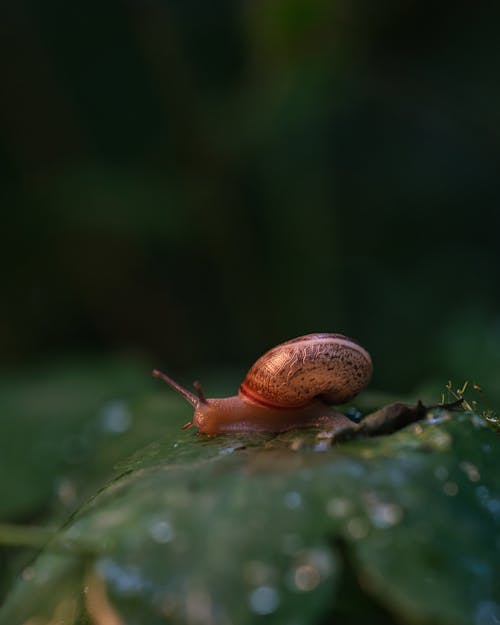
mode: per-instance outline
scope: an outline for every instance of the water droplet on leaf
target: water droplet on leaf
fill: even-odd
[[[375,527],[382,528],[388,528],[398,524],[403,519],[403,510],[399,505],[390,503],[377,503],[369,509],[370,513],[370,517]]]
[[[270,586],[260,586],[253,591],[250,595],[249,603],[253,612],[262,615],[270,614],[276,610],[279,604],[279,596],[276,590]]]
[[[330,517],[335,518],[342,518],[348,515],[352,508],[352,504],[349,500],[340,498],[333,498],[328,501],[327,506],[327,513]]]
[[[320,582],[320,575],[318,570],[310,564],[305,564],[296,568],[294,575],[294,583],[298,590],[305,592],[313,590]]]
[[[101,425],[103,430],[112,434],[119,434],[124,432],[130,428],[132,421],[132,416],[127,404],[124,400],[113,400],[104,405],[101,412]]]
[[[358,517],[354,517],[348,521],[347,526],[347,530],[350,535],[353,539],[358,540],[365,538],[368,534],[369,530],[369,526],[366,520],[362,518]]]
[[[170,523],[166,520],[160,520],[153,523],[150,527],[149,532],[154,541],[162,544],[170,542],[174,538],[174,534],[173,529]]]
[[[301,505],[302,501],[302,498],[299,492],[295,491],[290,491],[285,494],[284,498],[284,502],[286,507],[292,510],[298,509]]]
[[[465,461],[460,464],[461,469],[464,471],[471,482],[478,482],[480,479],[480,474],[478,469],[474,464]]]

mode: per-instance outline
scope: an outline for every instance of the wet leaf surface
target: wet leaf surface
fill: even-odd
[[[476,415],[434,413],[427,419],[388,436],[334,444],[320,433],[311,431],[291,432],[277,436],[198,437],[191,431],[164,429],[160,437],[118,464],[112,477],[67,523],[24,574],[0,613],[1,625],[17,625],[37,616],[42,624],[57,617],[62,624],[88,623],[244,623],[265,622],[302,624],[331,622],[341,614],[345,623],[364,605],[368,621],[378,610],[380,622],[495,625],[500,615],[499,567],[500,555],[500,484],[498,468],[500,437]],[[352,610],[344,598],[353,593]],[[350,570],[352,584],[345,589]]]
[[[189,408],[176,396],[166,396],[163,388],[157,388],[151,377],[151,366],[135,359],[110,360],[62,365],[35,372],[3,378],[0,384],[0,458],[0,521],[11,522],[58,516],[63,519],[108,479],[116,464],[157,439],[159,434],[176,436],[183,418],[189,414]],[[140,451],[141,457],[146,458],[147,451]]]

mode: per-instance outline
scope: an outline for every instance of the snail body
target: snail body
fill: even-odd
[[[299,337],[283,343],[269,350],[252,365],[240,387],[237,395],[233,397],[206,399],[199,385],[195,382],[196,395],[181,386],[164,373],[156,370],[152,374],[162,379],[182,395],[195,409],[193,419],[183,427],[196,426],[199,433],[211,435],[242,432],[281,432],[295,428],[312,427],[326,427],[330,424],[340,425],[339,421],[351,421],[331,407],[349,401],[367,385],[372,375],[372,362],[369,353],[356,341],[341,334],[317,333]]]

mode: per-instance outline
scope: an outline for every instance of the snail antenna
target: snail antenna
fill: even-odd
[[[200,383],[199,381],[195,381],[194,383],[193,381],[193,386],[195,389],[197,393],[199,400],[199,402],[203,404],[207,404],[208,402],[205,396]]]
[[[196,409],[202,400],[192,393],[180,385],[171,378],[164,373],[156,369],[152,373],[153,376],[161,379],[165,382],[180,394]]]

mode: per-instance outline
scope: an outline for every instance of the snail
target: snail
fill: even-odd
[[[356,341],[341,334],[318,333],[302,336],[282,343],[266,352],[252,365],[239,389],[238,394],[233,397],[206,399],[199,383],[194,383],[196,395],[180,385],[164,373],[155,369],[153,375],[163,380],[184,397],[195,409],[193,419],[184,425],[183,430],[196,425],[199,433],[210,435],[244,432],[281,432],[296,428],[313,427],[348,427],[354,425],[352,421],[331,407],[351,400],[369,383],[372,373],[372,362],[368,351]]]

